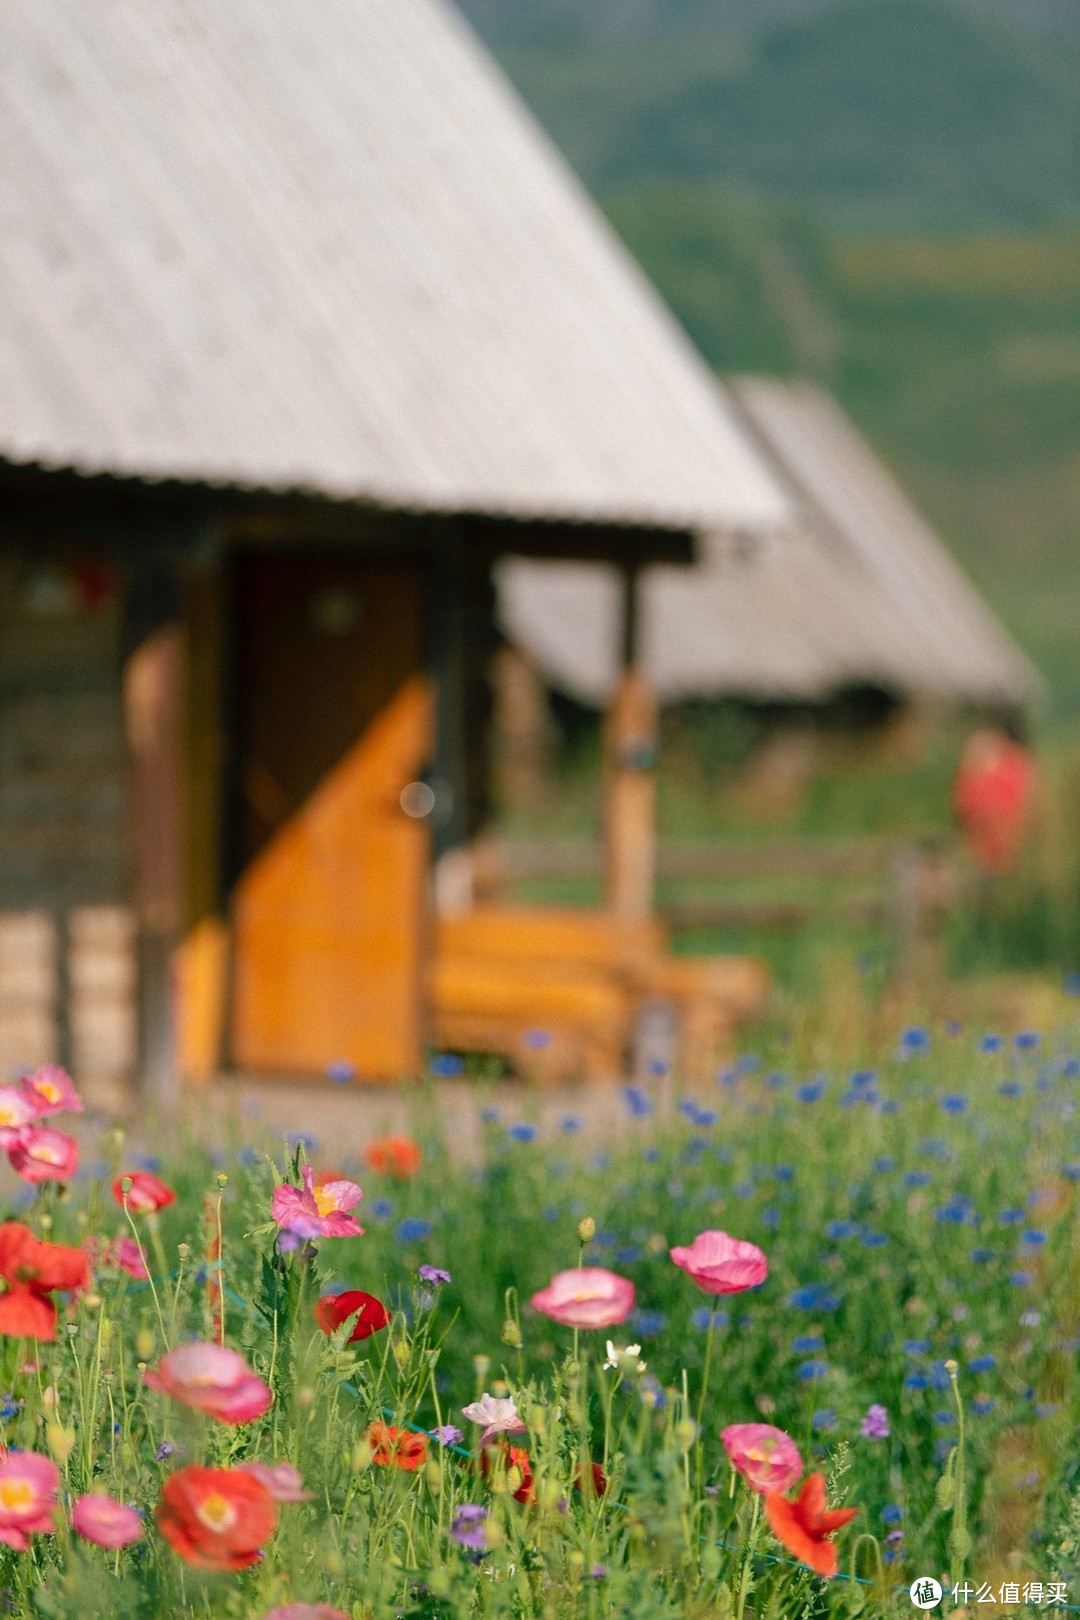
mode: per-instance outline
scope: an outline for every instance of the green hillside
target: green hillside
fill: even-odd
[[[674,30],[660,41],[599,45],[586,51],[512,51],[506,63],[529,101],[594,189],[649,179],[704,179],[814,203],[843,224],[910,229],[1007,224],[1027,227],[1080,216],[1080,48],[1029,29],[1007,28],[996,14],[978,18],[949,0],[844,0],[766,29],[697,37]]]
[[[1080,719],[1080,662],[1075,653],[1080,594],[1080,4],[1075,0],[530,0],[464,0],[471,14],[709,360],[719,369],[812,374],[835,391],[1051,681],[1057,717]]]

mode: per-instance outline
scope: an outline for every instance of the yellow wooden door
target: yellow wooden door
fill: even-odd
[[[255,559],[243,564],[237,582],[237,803],[230,1046],[235,1066],[249,1070],[321,1073],[331,1064],[348,1062],[362,1079],[396,1079],[416,1071],[421,1051],[425,896],[429,855],[427,824],[402,812],[401,793],[424,768],[430,748],[431,697],[423,667],[420,570],[398,564],[368,564],[326,559]]]

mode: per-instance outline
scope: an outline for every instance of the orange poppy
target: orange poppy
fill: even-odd
[[[830,1536],[856,1516],[857,1508],[828,1510],[824,1475],[814,1471],[805,1481],[796,1499],[792,1501],[777,1492],[768,1493],[765,1503],[767,1520],[774,1536],[792,1553],[820,1575],[831,1578],[836,1575],[838,1567],[837,1549]]]
[[[88,1257],[82,1249],[41,1241],[22,1223],[8,1222],[0,1225],[0,1279],[6,1287],[0,1295],[0,1334],[44,1340],[56,1339],[57,1308],[48,1295],[55,1290],[73,1290],[88,1287],[90,1279]]]
[[[427,1461],[428,1435],[381,1422],[373,1422],[365,1432],[365,1437],[373,1448],[373,1462],[379,1466],[395,1466],[404,1471],[415,1471]]]
[[[368,1168],[377,1173],[390,1175],[400,1180],[407,1180],[417,1174],[422,1164],[423,1156],[419,1145],[409,1137],[390,1134],[372,1141],[364,1149],[364,1161]]]
[[[534,1500],[534,1482],[529,1453],[525,1448],[505,1442],[501,1445],[484,1447],[480,1454],[480,1472],[486,1481],[493,1471],[501,1470],[508,1488],[512,1488],[513,1497],[524,1504]]]
[[[277,1524],[278,1508],[267,1486],[248,1469],[210,1468],[189,1464],[170,1476],[163,1488],[156,1515],[159,1528],[176,1552],[188,1562],[200,1568],[219,1570],[239,1570],[255,1563]]]

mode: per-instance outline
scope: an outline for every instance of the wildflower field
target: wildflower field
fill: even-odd
[[[0,1143],[10,1159],[0,1237],[0,1614],[330,1620],[337,1616],[766,1617],[911,1614],[911,1583],[938,1581],[943,1612],[1080,1607],[1078,1180],[1080,1172],[1078,1032],[1003,1035],[952,1028],[907,1029],[877,1068],[828,1073],[796,1064],[784,1046],[719,1073],[713,1090],[658,1113],[649,1087],[626,1087],[624,1126],[602,1148],[574,1115],[541,1132],[528,1119],[483,1108],[484,1161],[460,1166],[443,1147],[432,1092],[417,1092],[412,1136],[352,1142],[266,1141],[246,1118],[226,1151],[188,1144],[153,1161],[84,1116],[72,1082],[52,1068],[0,1089]]]

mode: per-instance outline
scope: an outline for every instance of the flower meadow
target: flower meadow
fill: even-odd
[[[439,1131],[437,1086],[416,1090],[411,1134],[350,1142],[267,1138],[249,1115],[218,1151],[187,1141],[159,1161],[84,1113],[74,1082],[53,1068],[0,1087],[0,1148],[6,1156],[0,1248],[0,1612],[14,1615],[379,1620],[384,1616],[777,1617],[910,1614],[909,1583],[931,1575],[948,1590],[1011,1582],[1037,1606],[1080,1606],[1080,1399],[1076,1371],[1080,1332],[1080,1063],[1069,1035],[971,1033],[954,1027],[907,1029],[879,1064],[849,1071],[783,1067],[784,1045],[721,1070],[710,1092],[661,1106],[649,1085],[624,1089],[622,1127],[600,1148],[576,1115],[538,1128],[524,1087],[514,1115],[484,1105],[482,1162],[451,1161]]]

